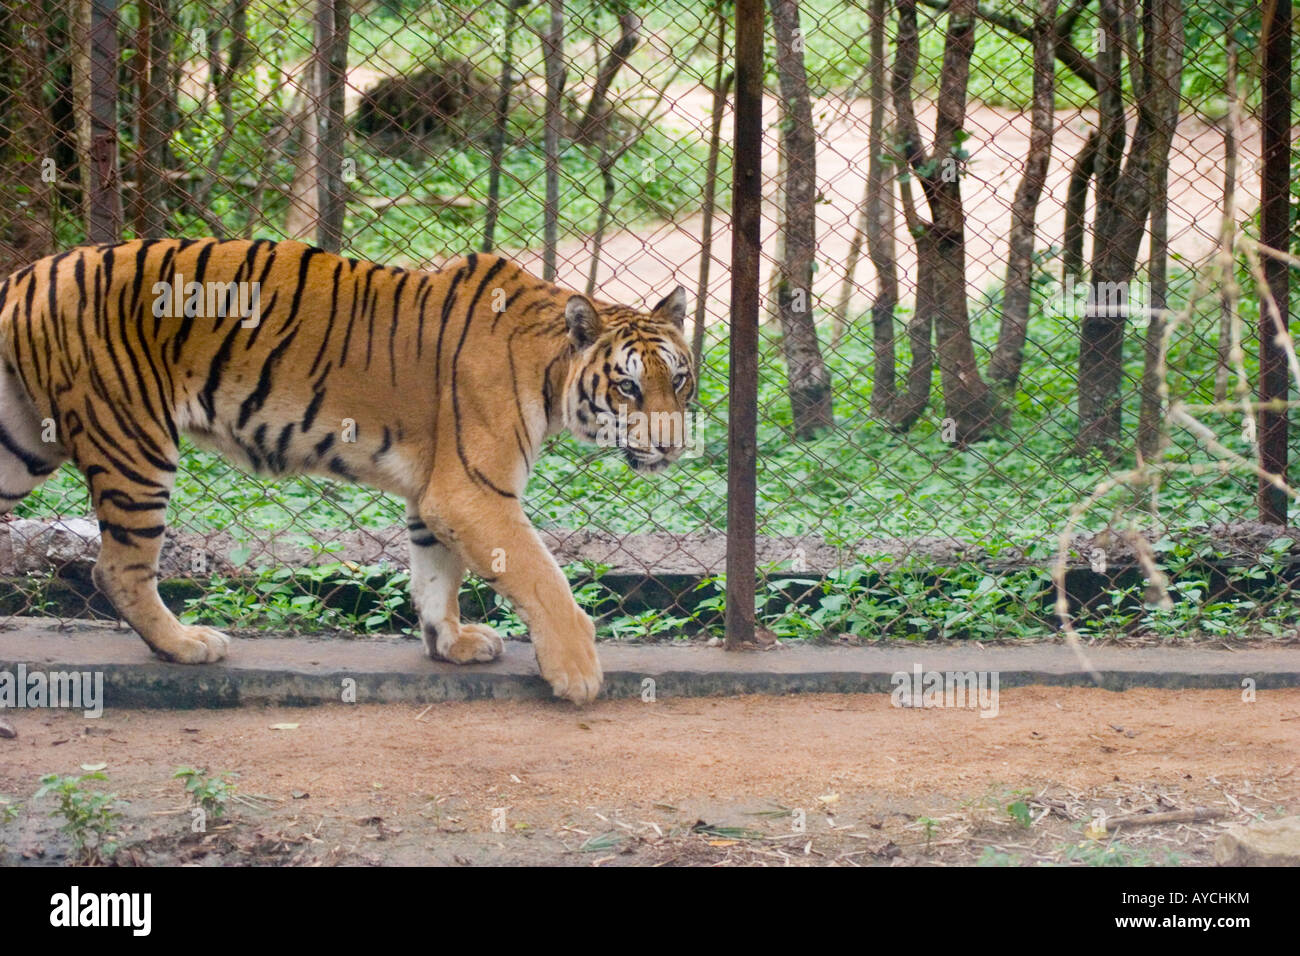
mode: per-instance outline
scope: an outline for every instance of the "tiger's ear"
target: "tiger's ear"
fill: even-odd
[[[677,325],[679,329],[684,327],[687,301],[687,293],[685,288],[679,285],[666,297],[655,306],[653,313],[660,316],[669,318]]]
[[[565,319],[570,338],[577,347],[583,348],[593,343],[603,330],[602,322],[591,301],[582,295],[572,295],[565,306]]]

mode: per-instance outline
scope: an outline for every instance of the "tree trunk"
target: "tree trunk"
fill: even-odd
[[[119,168],[118,111],[119,60],[117,0],[91,0],[89,25],[88,104],[90,131],[90,148],[88,156],[89,181],[83,180],[83,187],[89,190],[87,236],[90,242],[118,242],[122,237],[124,219]]]
[[[348,0],[317,0],[314,18],[314,48],[312,56],[298,74],[291,123],[297,146],[284,232],[291,238],[313,243],[329,251],[337,251],[341,246],[348,188],[341,177],[346,131],[343,121],[343,100],[350,15]]]
[[[73,89],[79,178],[87,240],[91,242],[111,242],[120,239],[123,219],[119,180],[116,103],[117,81],[117,19],[115,6],[108,0],[75,0],[73,8]]]
[[[617,160],[617,156],[610,153],[607,143],[602,146],[601,155],[598,162],[603,188],[602,196],[598,209],[597,223],[592,241],[593,245],[585,291],[588,296],[594,295],[605,234],[610,219],[612,204],[615,197],[616,185],[613,174],[613,167]]]
[[[1144,19],[1144,33],[1155,33],[1154,37],[1144,37],[1143,66],[1154,119],[1153,150],[1156,154],[1150,168],[1152,183],[1150,193],[1149,320],[1144,348],[1144,362],[1138,435],[1138,447],[1144,459],[1149,461],[1158,457],[1162,436],[1162,351],[1166,321],[1163,314],[1168,299],[1168,175],[1167,156],[1177,125],[1183,52],[1182,13],[1179,0],[1162,0]]]
[[[278,50],[270,53],[266,64],[272,89],[276,91],[273,102],[276,108],[277,118],[265,142],[265,146],[258,158],[258,172],[256,181],[248,201],[249,214],[244,223],[243,238],[251,239],[261,234],[268,222],[263,200],[277,174],[278,165],[284,157],[286,145],[296,137],[299,118],[292,95],[287,98],[284,92],[294,90],[292,73],[284,69],[284,53]],[[281,188],[277,182],[275,189],[279,192]]]
[[[562,122],[562,98],[565,76],[563,56],[564,0],[550,0],[550,24],[542,44],[545,64],[546,88],[544,139],[545,165],[545,179],[543,277],[546,281],[553,281],[556,275],[558,238],[560,145]]]
[[[502,40],[502,52],[501,73],[494,110],[490,147],[489,181],[482,251],[491,253],[495,246],[495,229],[499,217],[500,199],[500,186],[511,95],[514,84],[513,39],[518,20],[518,13],[528,0],[506,0],[506,18]]]
[[[785,132],[782,127],[777,136],[777,167],[774,180],[774,187],[770,202],[773,212],[775,242],[771,258],[776,264],[786,259],[786,215],[788,172],[788,156]],[[769,272],[764,309],[760,321],[765,325],[779,317],[779,307],[777,302],[780,279],[780,269],[774,268]]]
[[[140,24],[143,39],[139,72],[139,95],[136,174],[136,212],[133,222],[138,237],[162,237],[168,233],[167,182],[163,172],[170,167],[168,145],[172,129],[167,109],[173,24],[170,0],[139,0]]]
[[[213,92],[213,100],[221,118],[222,130],[221,136],[210,153],[203,176],[195,189],[192,204],[209,225],[214,235],[223,238],[227,235],[225,225],[210,210],[209,203],[212,190],[220,179],[220,165],[234,138],[237,124],[233,108],[234,88],[250,46],[247,36],[247,16],[248,0],[232,0],[228,16],[233,39],[223,58],[220,46],[220,29],[208,33],[210,73]]]
[[[1225,95],[1228,105],[1228,116],[1224,133],[1224,179],[1221,220],[1220,245],[1228,263],[1234,261],[1236,219],[1237,127],[1239,120],[1239,108],[1236,76],[1237,70],[1237,49],[1232,29],[1225,33],[1227,60],[1225,83]],[[1216,403],[1226,400],[1231,357],[1232,320],[1233,306],[1225,282],[1221,299],[1214,397]]]
[[[836,311],[832,345],[837,345],[850,321],[849,314],[857,264],[864,241],[875,272],[877,285],[871,308],[873,344],[871,414],[887,419],[896,397],[895,314],[899,292],[894,236],[895,222],[892,168],[885,164],[887,113],[885,48],[886,0],[871,0],[869,45],[870,103],[868,170],[859,224],[850,247],[840,299]]]
[[[1041,0],[1034,26],[1033,63],[1034,75],[1030,141],[1024,173],[1013,201],[1007,272],[1003,293],[1001,321],[997,345],[990,364],[990,378],[1009,394],[1014,393],[1021,372],[1033,281],[1033,257],[1037,206],[1045,183],[1053,139],[1055,33],[1054,24],[1058,0]]]
[[[628,11],[619,14],[620,37],[612,47],[609,54],[600,66],[590,99],[576,137],[580,141],[590,141],[607,122],[607,105],[608,93],[617,74],[639,42],[641,19],[636,13]]]
[[[1057,38],[1055,56],[1057,61],[1085,84],[1095,91],[1099,87],[1094,63],[1072,43],[1071,36],[1073,28],[1081,13],[1091,6],[1092,0],[1075,0],[1056,22],[1055,31]],[[1032,24],[1021,21],[1002,6],[980,5],[976,9],[977,16],[991,25],[1009,34],[1030,42],[1034,41]],[[919,0],[922,6],[945,12],[950,7],[949,0]]]
[[[718,167],[721,145],[721,129],[729,88],[735,73],[726,74],[725,78],[727,18],[723,4],[719,2],[716,7],[717,25],[718,29],[714,79],[712,93],[712,112],[702,212],[703,217],[699,273],[692,334],[692,351],[695,369],[702,369],[706,313],[709,294],[708,284],[712,260],[712,244]]]
[[[319,132],[316,120],[311,81],[311,63],[303,69],[307,76],[299,75],[299,90],[292,108],[293,137],[297,142],[293,178],[290,186],[284,232],[290,238],[309,242],[314,240],[320,218],[317,158],[319,154]]]
[[[1138,448],[1144,460],[1153,461],[1159,455],[1162,433],[1162,401],[1160,390],[1162,379],[1160,362],[1164,331],[1167,324],[1162,312],[1167,301],[1168,212],[1167,201],[1168,195],[1167,166],[1157,167],[1150,218],[1150,248],[1148,268],[1149,290],[1148,303],[1148,323],[1144,345],[1144,360],[1138,433]]]
[[[786,251],[779,265],[780,277],[777,294],[795,437],[808,439],[823,428],[834,425],[830,376],[823,360],[813,316],[812,283],[816,246],[816,141],[802,45],[798,40],[799,12],[797,0],[769,0],[776,39],[776,67],[782,95],[787,161],[785,220]]]
[[[1063,259],[1063,278],[1072,276],[1076,278],[1081,277],[1083,265],[1083,247],[1086,229],[1086,210],[1088,187],[1095,171],[1096,160],[1100,146],[1100,134],[1095,129],[1088,136],[1073,163],[1068,184],[1064,218]]]
[[[680,73],[680,64],[664,85],[651,105],[643,111],[636,126],[626,138],[614,148],[608,127],[601,129],[601,149],[597,162],[603,185],[603,193],[600,201],[586,288],[586,294],[594,294],[600,264],[605,234],[612,219],[612,205],[615,197],[616,185],[613,170],[628,150],[634,146],[647,129],[652,127],[662,119],[659,108],[666,93]]]
[[[1125,295],[1136,269],[1137,255],[1153,199],[1159,167],[1165,164],[1177,121],[1183,48],[1182,0],[1145,0],[1143,10],[1142,69],[1135,71],[1141,86],[1136,92],[1138,119],[1121,173],[1120,166],[1124,141],[1124,111],[1120,90],[1119,43],[1122,23],[1115,0],[1101,0],[1100,21],[1108,43],[1097,59],[1101,78],[1101,144],[1097,162],[1097,197],[1090,302],[1081,325],[1079,377],[1079,450],[1099,450],[1114,459],[1122,433],[1123,345],[1127,310],[1113,307],[1115,289]]]
[[[0,10],[0,43],[9,54],[0,67],[0,165],[6,172],[0,179],[0,278],[54,250],[53,218],[55,199],[53,190],[55,133],[44,94],[47,48],[45,35],[46,17],[41,0],[14,0]]]
[[[317,231],[317,245],[326,251],[336,253],[341,250],[346,212],[348,187],[343,178],[343,163],[346,144],[346,128],[344,122],[346,84],[350,27],[350,0],[318,0],[316,27],[317,49],[317,144],[319,149],[317,185],[320,216]]]
[[[73,122],[78,180],[80,184],[80,210],[83,227],[90,220],[91,142],[90,101],[90,42],[91,0],[72,0],[70,7],[70,23],[69,32],[71,43],[70,57]]]
[[[897,394],[889,409],[889,420],[893,429],[902,433],[910,430],[924,413],[929,404],[934,364],[932,344],[933,332],[933,316],[936,310],[933,287],[918,285],[914,311],[907,324],[907,336],[912,359],[905,377],[905,390],[901,395]],[[917,239],[919,257],[922,239],[919,235]]]
[[[899,29],[894,80],[895,105],[904,154],[924,192],[932,219],[913,228],[917,247],[917,311],[933,310],[929,316],[933,323],[947,418],[952,420],[954,440],[960,448],[986,437],[998,414],[996,396],[979,375],[971,337],[965,280],[965,219],[960,186],[960,132],[965,121],[966,92],[974,46],[976,0],[953,0],[949,7],[933,146],[929,156],[923,145],[912,102],[911,84],[919,53],[915,0],[899,0]],[[909,395],[904,410],[909,415],[916,411]],[[909,393],[914,383],[909,375]],[[904,423],[897,414],[894,421]]]
[[[896,127],[895,136],[898,146],[893,157],[895,164],[907,167],[907,176],[899,176],[899,193],[907,228],[917,245],[919,259],[921,239],[928,225],[922,221],[916,211],[912,196],[911,164],[925,160],[911,98],[911,88],[920,52],[915,5],[898,0],[898,29],[891,81]],[[916,423],[929,405],[934,359],[932,348],[934,304],[931,287],[918,283],[913,313],[908,322],[907,331],[911,361],[905,377],[905,390],[902,395],[897,395],[889,410],[890,424],[896,431],[906,432]]]
[[[611,152],[611,132],[607,120],[607,96],[614,77],[637,43],[641,20],[633,13],[624,13],[619,16],[621,35],[600,70],[585,117],[576,138],[583,141],[595,136],[600,142],[600,155],[598,164],[603,186],[585,291],[589,297],[595,292],[605,233],[611,218],[611,211],[616,189],[613,168],[631,143]]]

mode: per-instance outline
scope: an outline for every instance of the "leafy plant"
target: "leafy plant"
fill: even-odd
[[[917,824],[921,826],[923,832],[927,853],[931,850],[932,841],[938,830],[938,821],[927,816],[921,816],[917,818]]]
[[[117,794],[86,788],[86,784],[109,779],[101,772],[92,772],[77,776],[45,775],[40,780],[42,785],[35,794],[37,800],[51,793],[57,797],[57,806],[51,813],[64,819],[62,829],[72,840],[75,860],[79,863],[89,864],[110,859],[116,854],[115,829],[122,816],[117,807],[126,801],[119,801]]]
[[[233,774],[228,772],[209,776],[207,770],[188,767],[180,767],[173,773],[173,778],[182,780],[185,789],[190,795],[195,805],[201,808],[209,818],[215,821],[226,818],[226,802],[235,795],[237,787],[228,781]]]
[[[1013,801],[1005,807],[1008,814],[1017,824],[1026,829],[1032,826],[1032,815],[1027,803],[1023,798]]]

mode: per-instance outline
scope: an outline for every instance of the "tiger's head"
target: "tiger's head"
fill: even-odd
[[[683,331],[686,308],[686,290],[679,286],[647,313],[622,306],[597,305],[583,295],[573,295],[565,306],[565,322],[576,354],[567,378],[563,404],[564,424],[579,440],[621,449],[628,464],[638,472],[658,472],[680,457],[694,439],[687,407],[696,390],[696,375]]]

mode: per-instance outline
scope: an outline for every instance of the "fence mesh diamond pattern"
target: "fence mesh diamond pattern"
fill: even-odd
[[[690,453],[661,475],[636,476],[618,455],[560,436],[549,443],[530,480],[527,510],[606,637],[631,641],[721,633],[726,540],[731,184],[741,165],[760,170],[763,184],[757,511],[760,639],[1009,638],[1057,631],[1054,561],[1078,633],[1145,639],[1294,633],[1293,529],[1261,518],[1260,477],[1287,448],[1288,387],[1266,389],[1260,353],[1295,354],[1260,328],[1288,328],[1290,248],[1269,245],[1261,175],[1268,144],[1269,51],[1258,41],[1271,5],[1144,0],[769,0],[762,156],[732,154],[735,7],[730,0],[10,0],[0,15],[0,275],[79,244],[167,236],[292,239],[383,264],[429,270],[474,250],[500,251],[537,276],[605,301],[649,307],[680,284],[690,292],[686,329],[701,369]],[[249,633],[286,631],[403,632],[417,625],[406,596],[407,532],[403,502],[362,487],[309,477],[261,480],[185,443],[160,570],[162,596],[184,619]],[[116,617],[89,576],[100,536],[82,476],[67,464],[0,522],[0,626],[22,616]],[[471,580],[460,595],[465,614],[517,635],[526,627],[486,584]]]

